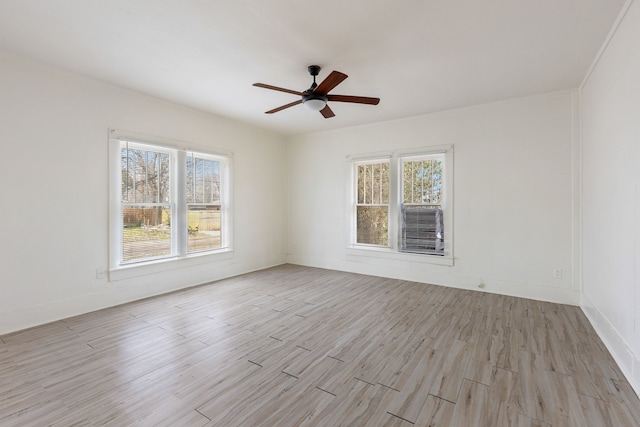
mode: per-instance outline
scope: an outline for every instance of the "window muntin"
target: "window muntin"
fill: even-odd
[[[365,162],[356,164],[356,188],[357,200],[355,205],[356,215],[356,243],[380,246],[389,246],[389,165],[388,161],[379,161]]]
[[[444,155],[436,155],[422,156],[418,158],[402,158],[403,190],[403,204],[408,205],[421,205],[441,207],[442,201],[444,170]]]

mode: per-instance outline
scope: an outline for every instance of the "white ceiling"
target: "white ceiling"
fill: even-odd
[[[325,130],[404,117],[499,100],[578,87],[623,5],[624,0],[326,0],[318,1],[286,0],[0,0],[0,48],[15,53],[154,96],[286,134]],[[298,99],[294,95],[252,87],[255,81],[301,91],[312,82],[306,68],[310,63],[323,66],[318,83],[332,70],[339,70],[350,76],[331,93],[381,97],[379,106],[330,103],[337,117],[328,119],[299,105],[269,116],[263,112]]]

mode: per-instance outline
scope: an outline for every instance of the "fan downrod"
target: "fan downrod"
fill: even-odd
[[[317,65],[310,65],[309,67],[308,65],[308,70],[311,76],[313,76],[313,82],[309,89],[308,88],[308,92],[313,92],[317,86],[316,79],[316,77],[321,69],[321,67]]]

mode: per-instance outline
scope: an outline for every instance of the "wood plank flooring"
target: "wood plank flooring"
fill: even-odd
[[[0,337],[0,426],[330,426],[577,427],[640,426],[640,401],[579,308],[497,295],[291,265],[284,265],[199,287],[96,312]]]

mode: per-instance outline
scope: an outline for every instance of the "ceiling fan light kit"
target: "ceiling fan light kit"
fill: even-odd
[[[303,95],[302,100],[303,104],[308,108],[314,111],[319,111],[326,107],[327,101],[327,96],[316,95],[312,93],[313,94],[307,95]]]
[[[334,70],[318,85],[315,78],[319,73],[322,67],[316,65],[312,65],[307,68],[309,73],[313,78],[313,82],[309,89],[302,92],[291,90],[261,83],[254,83],[253,86],[289,93],[300,96],[301,99],[274,109],[267,111],[266,114],[271,114],[302,103],[308,108],[314,111],[319,111],[325,119],[336,116],[327,103],[328,101],[353,103],[373,105],[377,105],[381,99],[377,98],[345,95],[330,95],[327,93],[334,88],[348,77],[346,74]]]

